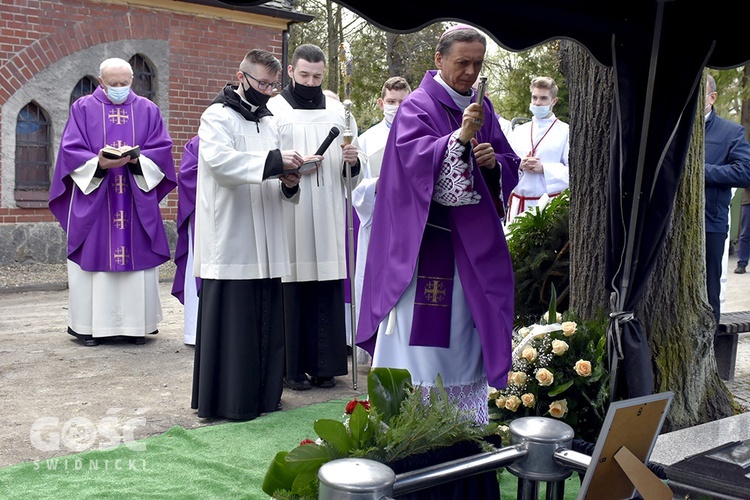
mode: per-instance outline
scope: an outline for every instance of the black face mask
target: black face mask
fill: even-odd
[[[292,87],[292,92],[298,97],[303,100],[308,101],[312,101],[318,99],[322,96],[322,86],[307,86],[294,82],[294,84]]]
[[[265,94],[258,91],[248,83],[248,88],[246,89],[243,84],[242,88],[245,98],[248,102],[256,106],[263,106],[267,103],[271,96]]]

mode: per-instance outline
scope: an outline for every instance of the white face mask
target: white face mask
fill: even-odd
[[[130,86],[125,86],[123,87],[107,87],[107,95],[112,102],[116,104],[120,104],[124,102],[127,98],[129,94],[130,90]]]
[[[537,119],[542,119],[550,114],[550,105],[538,106],[530,104],[529,109],[532,113]]]
[[[393,120],[395,116],[399,106],[395,105],[384,104],[383,111],[386,122],[390,124]]]

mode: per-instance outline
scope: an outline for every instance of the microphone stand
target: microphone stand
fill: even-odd
[[[355,281],[355,258],[352,195],[352,183],[351,166],[348,162],[344,162],[345,167],[347,224],[348,248],[349,255],[348,264],[348,271],[350,292],[352,359],[352,377],[353,389],[357,390],[357,378],[358,378],[356,337],[357,325]],[[347,42],[341,42],[340,51],[342,55],[341,70],[345,86],[345,99],[343,103],[345,110],[345,127],[342,138],[345,145],[353,143],[353,135],[350,125],[352,101],[350,99],[352,61]]]

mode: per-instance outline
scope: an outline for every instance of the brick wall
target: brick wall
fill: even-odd
[[[59,1],[3,0],[0,10],[0,107],[24,88],[25,84],[45,69],[76,54],[96,46],[121,43],[130,40],[161,40],[169,45],[167,81],[159,80],[159,85],[166,85],[167,104],[168,110],[167,126],[174,142],[175,169],[179,166],[184,144],[197,133],[200,115],[224,84],[236,81],[235,74],[242,57],[250,48],[265,48],[282,60],[282,36],[287,22],[282,19],[176,2],[140,1],[140,5],[84,1]],[[55,221],[49,210],[13,208],[4,203],[0,207],[0,224],[20,224]],[[175,189],[161,205],[165,221],[175,221],[177,213],[177,193]],[[4,169],[15,169],[0,145],[0,167]],[[46,89],[56,88],[53,80]],[[128,58],[116,53],[108,56]]]

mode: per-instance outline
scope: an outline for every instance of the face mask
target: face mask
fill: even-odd
[[[384,117],[387,123],[391,124],[395,116],[399,106],[397,105],[393,105],[385,104],[383,109]]]
[[[246,100],[253,105],[257,106],[261,106],[266,104],[270,98],[270,96],[266,94],[260,92],[250,85],[249,84],[247,90],[243,85],[242,89]]]
[[[532,104],[528,108],[537,119],[542,119],[549,115],[550,111],[550,105],[542,106],[536,106]]]
[[[116,104],[120,104],[124,103],[128,96],[130,91],[130,86],[126,86],[122,87],[107,87],[107,96],[112,102]]]
[[[311,101],[317,98],[322,94],[322,86],[306,86],[295,82],[292,88],[292,92],[296,94],[300,98],[307,101]]]

